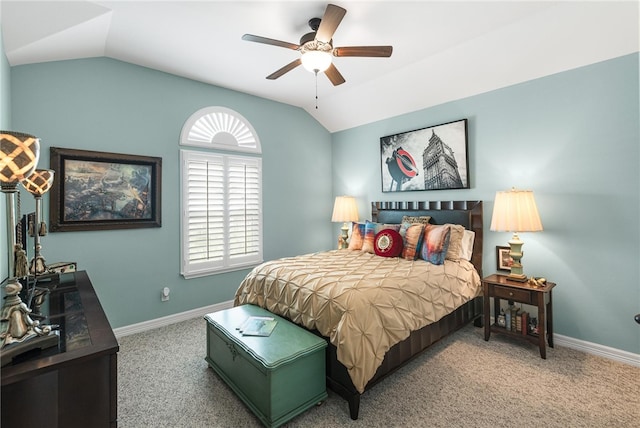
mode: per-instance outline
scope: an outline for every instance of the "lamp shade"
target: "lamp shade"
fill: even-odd
[[[6,131],[0,131],[0,181],[4,183],[15,183],[32,174],[36,167],[39,158],[40,150],[40,143],[38,138],[31,135],[18,132]]]
[[[534,197],[533,192],[528,190],[517,190],[514,188],[509,191],[500,191],[496,193],[490,229],[491,231],[514,232],[529,232],[542,231],[543,229]]]
[[[54,179],[54,171],[49,169],[36,169],[31,175],[26,178],[21,182],[25,189],[35,196],[41,196],[45,194],[51,187],[53,183]]]
[[[335,200],[333,212],[332,217],[332,222],[355,222],[359,219],[356,201],[354,197],[348,196],[338,196]]]

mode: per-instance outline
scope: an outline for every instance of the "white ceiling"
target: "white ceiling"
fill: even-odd
[[[105,56],[243,92],[303,108],[331,132],[349,128],[566,70],[639,51],[639,1],[616,2],[538,1],[333,1],[348,11],[334,35],[334,46],[393,45],[392,58],[334,58],[334,63],[347,81],[335,88],[324,75],[317,76],[318,109],[315,105],[316,80],[313,74],[300,67],[273,81],[264,78],[297,57],[297,51],[240,40],[247,33],[298,44],[301,35],[310,31],[307,22],[311,17],[322,17],[327,1],[21,1],[2,0],[0,14],[5,52],[11,66],[49,61]]]

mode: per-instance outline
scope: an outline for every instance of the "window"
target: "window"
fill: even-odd
[[[260,157],[207,151],[180,150],[182,190],[181,232],[181,273],[186,279],[253,266],[262,262],[262,207],[261,188],[262,174]],[[218,107],[212,107],[198,111],[187,120],[181,136],[181,144],[218,149],[223,148],[227,151],[260,153],[260,145],[255,133],[246,120],[233,111]]]

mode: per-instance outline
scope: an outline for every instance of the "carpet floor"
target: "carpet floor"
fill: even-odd
[[[469,325],[442,340],[401,369],[362,395],[359,420],[350,420],[347,402],[330,390],[326,401],[291,420],[285,427],[602,427],[640,427],[640,368],[558,346],[547,350],[547,360],[541,360],[537,347],[529,343],[493,335],[488,343],[484,341],[482,329]],[[206,363],[206,322],[201,317],[157,329],[119,338],[120,350],[118,357],[118,424],[119,428],[166,427],[261,427],[261,423]]]

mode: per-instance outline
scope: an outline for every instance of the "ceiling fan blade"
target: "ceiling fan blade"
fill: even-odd
[[[324,72],[334,86],[337,86],[343,83],[345,83],[345,79],[344,78],[334,65],[335,64],[330,64],[330,66]]]
[[[393,47],[391,46],[355,46],[353,47],[336,47],[333,51],[333,55],[337,57],[390,57],[392,53]]]
[[[333,35],[346,13],[346,10],[338,6],[332,4],[328,4],[316,34],[316,40],[320,41],[324,43],[328,43],[332,40]]]
[[[250,34],[245,34],[242,36],[242,40],[260,43],[286,48],[294,50],[299,50],[299,45],[291,43],[263,37]]]
[[[270,80],[274,80],[280,77],[286,73],[292,70],[298,66],[301,65],[301,59],[299,58],[281,68],[270,75],[266,77],[266,78]]]

